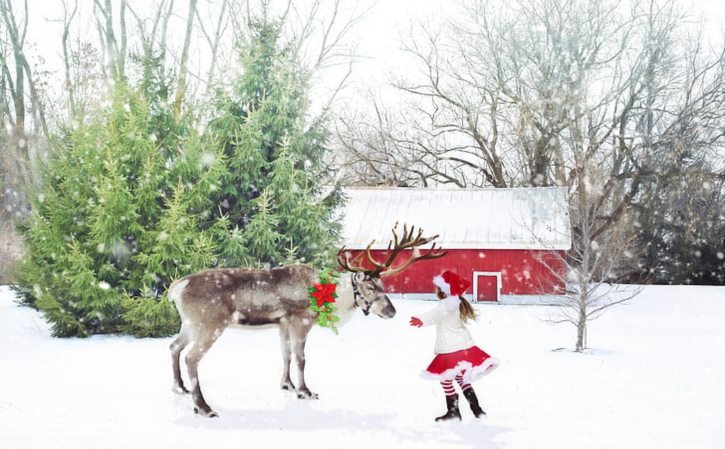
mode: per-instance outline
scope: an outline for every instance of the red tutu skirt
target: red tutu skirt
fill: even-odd
[[[464,382],[471,383],[479,379],[493,370],[498,364],[497,360],[476,346],[473,346],[469,348],[449,353],[437,354],[430,364],[423,373],[424,377],[441,381],[444,380],[451,380],[462,374]]]

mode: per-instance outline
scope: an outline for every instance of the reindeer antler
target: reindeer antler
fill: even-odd
[[[423,237],[423,229],[419,228],[415,238],[415,226],[411,226],[409,230],[406,223],[404,224],[402,238],[398,238],[397,229],[398,223],[396,222],[392,230],[394,240],[389,243],[388,247],[388,251],[392,250],[383,264],[374,264],[378,268],[370,275],[378,275],[384,277],[391,276],[400,273],[417,261],[429,259],[436,259],[444,256],[448,253],[435,248],[436,244],[434,242],[427,254],[422,255],[418,252],[418,248],[431,242],[440,236],[439,234],[429,237]],[[404,249],[414,249],[413,256],[402,264],[396,267],[391,267],[397,257]],[[368,251],[368,260],[372,259]]]
[[[368,273],[372,270],[365,269],[360,266],[352,265],[363,256],[362,252],[351,261],[350,261],[345,252],[345,245],[338,251],[337,260],[340,266],[344,269],[351,272],[363,272]],[[367,246],[366,252],[368,251],[374,242],[374,240]]]
[[[411,226],[409,230],[406,223],[404,225],[402,234],[399,238],[397,230],[397,221],[392,229],[393,239],[389,243],[387,249],[390,253],[384,262],[377,261],[371,254],[371,248],[375,241],[373,240],[366,248],[351,261],[347,257],[343,257],[345,247],[341,248],[337,255],[338,262],[345,270],[353,272],[364,272],[370,276],[376,277],[380,276],[384,277],[400,273],[419,260],[432,259],[440,258],[448,253],[436,247],[434,242],[427,254],[421,255],[417,252],[418,247],[422,246],[431,242],[436,239],[439,235],[435,235],[431,237],[423,237],[423,230],[419,229],[416,235],[415,230],[415,226]],[[401,265],[393,268],[392,265],[399,254],[406,249],[415,249],[413,256]],[[363,255],[374,268],[371,270],[355,264]]]

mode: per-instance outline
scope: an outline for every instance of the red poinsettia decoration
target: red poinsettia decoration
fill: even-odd
[[[324,303],[331,303],[335,302],[334,294],[336,288],[336,284],[332,283],[327,283],[323,284],[319,283],[314,283],[314,290],[311,294],[316,300],[317,306],[321,308]]]
[[[338,273],[334,271],[328,270],[319,273],[319,282],[315,283],[309,289],[310,308],[317,313],[317,322],[320,326],[329,328],[336,333],[338,332],[335,323],[340,320],[335,314],[336,309],[335,304],[337,296],[336,291]]]

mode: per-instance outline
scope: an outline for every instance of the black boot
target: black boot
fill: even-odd
[[[443,415],[436,418],[435,419],[436,422],[450,420],[456,418],[461,421],[461,417],[458,405],[458,395],[452,396],[446,396],[447,412]]]
[[[470,405],[471,410],[477,419],[478,418],[486,414],[480,406],[477,397],[473,388],[470,388],[464,392],[464,395],[468,401]]]

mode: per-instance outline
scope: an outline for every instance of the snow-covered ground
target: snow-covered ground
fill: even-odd
[[[615,308],[591,325],[588,338],[593,349],[584,355],[553,349],[573,345],[574,328],[542,322],[554,308],[545,306],[477,306],[482,318],[470,328],[477,344],[501,360],[501,367],[475,385],[489,418],[476,422],[465,406],[463,423],[441,424],[432,420],[446,408],[440,386],[417,375],[431,357],[435,330],[408,327],[408,317],[431,307],[431,302],[396,301],[397,317],[388,321],[360,314],[337,335],[317,327],[309,337],[307,355],[307,384],[320,395],[319,401],[301,401],[278,388],[281,363],[277,330],[227,330],[201,364],[200,374],[207,400],[222,416],[214,420],[194,416],[190,398],[171,393],[170,339],[138,339],[106,335],[83,339],[52,339],[44,320],[33,310],[16,306],[9,290],[0,286],[0,448],[287,448],[403,448],[636,449],[722,448],[725,440],[725,287],[650,287],[628,304]]]

